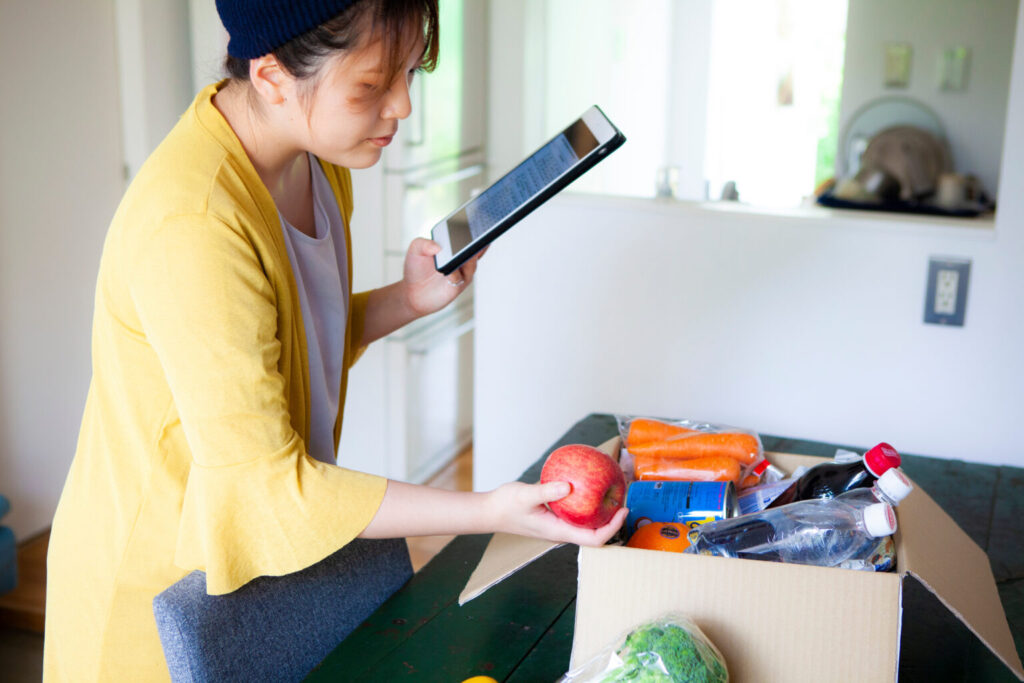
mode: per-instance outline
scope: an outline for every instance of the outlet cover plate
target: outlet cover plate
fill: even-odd
[[[954,326],[964,326],[964,320],[971,261],[967,259],[931,257],[929,261],[924,317],[924,323]]]

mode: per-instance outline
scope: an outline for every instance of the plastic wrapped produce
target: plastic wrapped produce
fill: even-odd
[[[729,680],[726,664],[719,650],[691,620],[677,613],[671,613],[640,625],[621,636],[608,647],[583,665],[565,674],[558,683],[582,683],[586,682],[615,683],[619,682],[642,683],[724,683]]]

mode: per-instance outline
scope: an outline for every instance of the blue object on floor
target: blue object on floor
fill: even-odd
[[[6,593],[14,589],[17,583],[16,541],[13,532],[10,528],[0,526],[0,594]],[[0,495],[0,519],[10,510],[10,503],[4,496]]]
[[[158,630],[172,680],[176,683],[234,680],[300,681],[337,645],[413,575],[405,539],[377,540],[356,539],[315,565],[286,576],[257,578],[234,592],[218,596],[207,596],[205,574],[196,570],[159,594],[152,602]]]

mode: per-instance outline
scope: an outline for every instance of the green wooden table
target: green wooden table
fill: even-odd
[[[456,600],[489,541],[487,534],[457,537],[329,655],[308,677],[313,681],[391,681],[404,680],[458,682],[479,673],[510,682],[555,681],[568,667],[574,626],[577,547],[559,547],[460,608]],[[983,465],[904,454],[902,468],[940,504],[988,555],[1019,654],[1024,651],[1024,469]],[[916,618],[904,620],[901,644],[900,681],[1016,681],[970,631],[947,612],[929,592],[909,580],[903,602]],[[615,419],[609,415],[593,414],[573,426],[548,452],[567,443],[599,444],[616,435]],[[873,444],[852,446],[762,435],[765,450],[831,457],[839,446],[860,452]],[[520,479],[536,482],[546,453]]]

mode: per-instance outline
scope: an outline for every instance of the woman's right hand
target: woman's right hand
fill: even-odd
[[[519,482],[512,482],[501,486],[488,494],[494,528],[503,532],[586,546],[602,546],[621,528],[627,514],[626,508],[620,508],[606,525],[593,529],[572,525],[560,519],[547,508],[546,504],[560,499],[569,494],[571,487],[567,482],[551,482],[543,484],[527,484]]]
[[[544,505],[568,495],[571,489],[567,482],[552,482],[543,484],[507,483],[490,492],[453,491],[389,480],[383,501],[369,524],[359,535],[364,538],[393,538],[413,536],[491,533],[498,531],[553,541],[592,546],[604,545],[618,530],[626,517],[626,509],[620,509],[607,524],[597,529],[574,526],[559,518]]]

